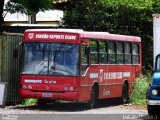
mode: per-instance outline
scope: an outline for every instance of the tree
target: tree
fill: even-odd
[[[0,6],[0,27],[2,25],[4,20],[3,16],[3,12],[4,0],[2,0]]]
[[[54,8],[52,7],[53,3],[53,0],[11,0],[7,3],[6,8],[10,13],[13,13],[18,12],[23,13],[29,16],[30,20],[28,20],[32,23],[36,23],[36,15],[39,11],[43,11],[43,13],[46,9],[47,10]]]
[[[120,34],[132,35],[136,36],[140,36],[142,40],[142,46],[143,56],[142,58],[143,62],[143,66],[146,66],[147,63],[150,66],[154,65],[153,64],[153,37],[152,33],[153,27],[152,22],[152,14],[157,12],[160,11],[160,1],[158,0],[152,1],[154,0],[83,0],[79,1],[71,0],[70,1],[71,6],[75,6],[76,7],[69,8],[66,10],[64,16],[65,26],[70,27],[80,28],[85,30],[96,31],[107,31],[111,33]]]

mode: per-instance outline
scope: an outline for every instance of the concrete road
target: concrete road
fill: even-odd
[[[8,106],[2,109],[0,109],[0,120],[2,119],[3,120],[154,120],[159,119],[155,116],[148,116],[147,113],[147,109],[144,107],[132,105],[122,105],[112,100],[112,102],[108,101],[101,101],[97,107],[97,108],[92,109],[88,109],[86,103],[67,102],[63,103],[49,104],[45,107],[41,107],[37,106],[36,105],[27,107],[19,105],[15,106]]]

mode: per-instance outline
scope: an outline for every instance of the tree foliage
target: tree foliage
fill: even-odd
[[[66,26],[71,27],[82,28],[80,29],[95,31],[106,31],[111,33],[131,35],[140,36],[142,40],[143,64],[145,66],[146,66],[148,70],[150,65],[151,67],[153,63],[153,50],[152,39],[153,41],[152,34],[153,28],[152,14],[154,13],[158,13],[159,10],[160,12],[160,1],[158,0],[105,0],[82,0],[80,1],[70,0],[71,5],[76,7],[70,8],[68,8],[65,12],[64,20]]]
[[[8,10],[12,13],[19,12],[24,13],[28,15],[28,14],[31,15],[34,13],[32,12],[37,13],[40,11],[43,11],[51,9],[52,7],[53,0],[10,0],[7,4],[6,6],[7,10]]]
[[[35,16],[39,11],[43,11],[48,10],[54,8],[52,7],[53,1],[54,0],[9,0],[9,1],[6,6],[6,10],[10,12],[11,13],[13,13],[18,12],[23,13],[27,15],[34,16],[35,18]]]

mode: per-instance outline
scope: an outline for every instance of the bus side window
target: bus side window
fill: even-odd
[[[82,66],[81,75],[84,75],[89,65],[89,62],[88,57],[89,53],[88,51],[88,55],[86,51],[87,47],[87,46],[82,44],[81,49],[81,62]]]
[[[125,47],[124,45],[125,49],[124,47],[125,57],[124,55],[125,59],[125,64],[131,64],[132,62],[132,58],[131,45],[130,43],[125,43]]]
[[[91,41],[90,48],[90,54],[91,64],[98,64],[98,46],[96,41]]]
[[[117,42],[117,63],[119,64],[123,64],[124,62],[124,57],[123,50],[124,52],[123,48],[124,46],[122,42]]]
[[[139,45],[137,43],[133,43],[132,48],[133,46],[132,50],[133,60],[133,64],[139,64],[140,62],[139,48]]]
[[[102,64],[107,64],[107,44],[106,43],[108,42],[100,41],[99,44],[99,63]]]
[[[116,62],[116,51],[115,42],[108,42],[108,63],[111,64],[115,64]]]

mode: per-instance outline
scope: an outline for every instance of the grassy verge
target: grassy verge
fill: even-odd
[[[149,84],[149,83],[151,80],[151,76],[143,76],[140,78],[136,79],[136,83],[135,88],[131,96],[130,97],[131,103],[135,105],[146,105],[146,92],[148,88]]]
[[[23,105],[28,106],[37,104],[37,99],[27,98],[29,99],[24,99],[23,104],[22,102]]]

